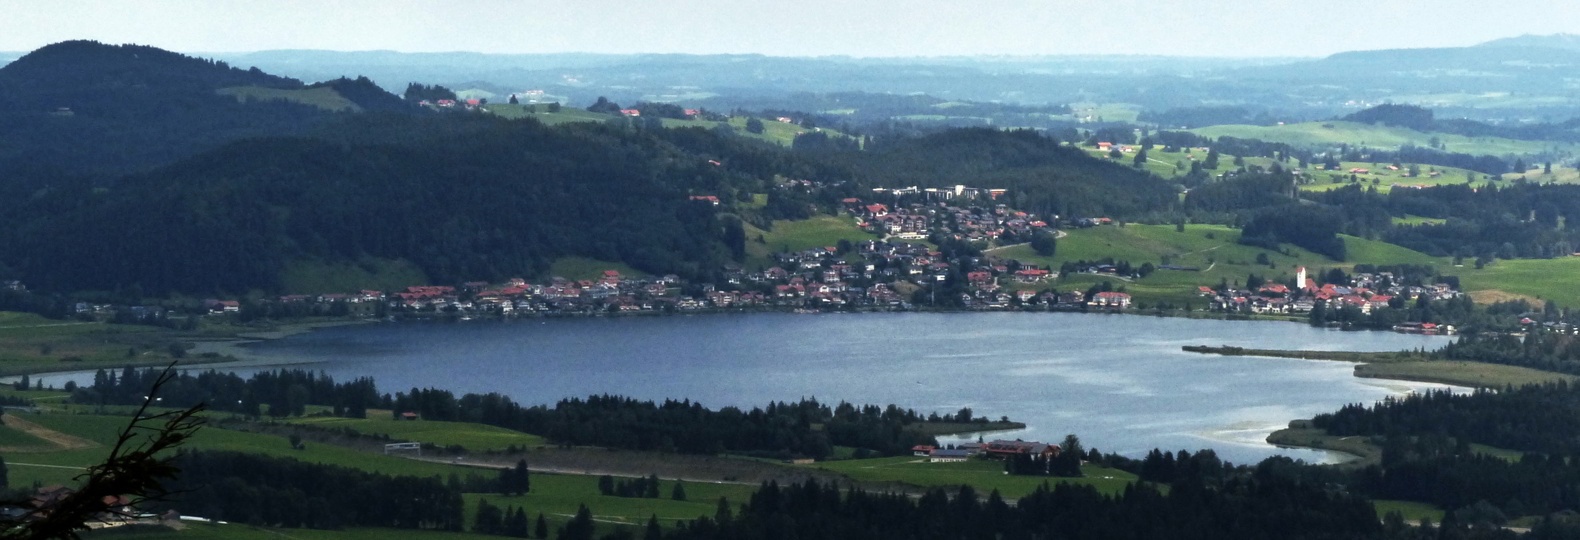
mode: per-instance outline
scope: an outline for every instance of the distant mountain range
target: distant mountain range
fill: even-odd
[[[1561,49],[1576,51],[1580,51],[1580,35],[1572,34],[1557,34],[1553,35],[1524,35],[1516,37],[1498,39],[1478,45],[1478,47],[1527,47]]]
[[[414,81],[502,96],[536,89],[581,107],[601,96],[623,103],[647,100],[696,105],[717,96],[748,102],[782,99],[793,94],[854,92],[928,95],[946,101],[961,100],[1039,106],[1085,102],[1133,104],[1150,111],[1233,106],[1286,121],[1326,119],[1381,103],[1407,103],[1434,108],[1441,116],[1493,121],[1560,121],[1580,115],[1580,102],[1565,81],[1580,64],[1580,35],[1561,34],[1500,39],[1472,47],[1345,52],[1320,59],[1280,58],[1235,59],[1144,56],[1076,56],[873,58],[832,57],[798,58],[755,55],[602,54],[568,53],[523,54],[358,52],[283,50],[205,55],[235,66],[253,67],[307,81],[365,76],[387,90],[397,91]]]

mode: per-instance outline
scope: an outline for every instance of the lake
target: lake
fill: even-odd
[[[761,313],[757,314],[386,323],[330,328],[248,346],[257,365],[284,365],[322,371],[340,380],[372,375],[384,393],[431,386],[461,393],[501,392],[524,404],[552,403],[566,397],[608,393],[655,400],[689,398],[711,408],[729,405],[750,407],[813,396],[828,403],[891,404],[944,415],[969,406],[976,415],[1026,422],[1026,430],[984,436],[1056,442],[1069,433],[1079,434],[1086,447],[1138,457],[1151,449],[1213,449],[1226,459],[1244,464],[1277,454],[1313,461],[1330,461],[1338,457],[1312,450],[1277,449],[1263,441],[1267,434],[1297,419],[1414,390],[1445,386],[1353,378],[1351,363],[1191,354],[1179,350],[1182,345],[1230,345],[1250,348],[1379,351],[1440,347],[1451,338],[1379,332],[1343,332],[1284,322],[1257,322],[1064,313],[911,313],[811,314]]]

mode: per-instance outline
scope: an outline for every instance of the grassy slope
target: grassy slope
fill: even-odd
[[[161,365],[170,361],[165,348],[169,341],[169,335],[153,327],[53,320],[30,314],[0,311],[0,375],[111,367],[118,368],[131,363],[143,365]]]
[[[222,429],[210,426],[200,430],[186,447],[197,449],[236,451],[291,458],[309,462],[348,467],[380,473],[425,476],[445,476],[454,472],[466,477],[473,469],[450,465],[413,461],[397,457],[363,453],[354,450],[323,444],[307,443],[305,450],[293,450],[285,437]],[[96,463],[105,457],[116,434],[128,421],[128,417],[84,414],[44,414],[28,416],[29,420],[51,429],[97,442],[100,446],[77,450],[7,456],[11,461],[73,467],[80,467]],[[66,483],[80,471],[67,469],[23,466],[12,466],[10,472],[12,483],[24,485],[37,481],[45,484]]]
[[[1426,146],[1432,137],[1437,137],[1448,152],[1484,155],[1524,154],[1555,147],[1573,153],[1580,145],[1542,141],[1523,141],[1492,137],[1468,137],[1453,134],[1420,132],[1406,128],[1339,121],[1329,121],[1270,126],[1224,125],[1192,129],[1193,133],[1213,139],[1223,136],[1286,143],[1294,145],[1329,145],[1348,144],[1355,146],[1392,149],[1407,144]]]
[[[584,257],[565,257],[557,260],[551,265],[550,274],[554,276],[577,280],[596,279],[601,278],[605,270],[614,270],[620,272],[622,276],[644,276],[648,274],[635,269],[623,263],[598,260]]]
[[[194,522],[182,522],[183,530],[176,532],[164,527],[138,527],[107,529],[85,533],[82,538],[93,540],[100,539],[133,540],[178,538],[184,540],[280,540],[284,539],[303,540],[383,540],[393,538],[416,538],[428,540],[497,540],[504,537],[481,534],[370,528],[356,528],[336,530],[290,529],[264,528],[238,524],[221,524]]]
[[[1501,388],[1509,385],[1518,386],[1559,381],[1575,382],[1579,377],[1515,366],[1459,361],[1432,361],[1424,362],[1375,363],[1360,365],[1355,368],[1355,376],[1360,377],[1435,382],[1463,386]]]
[[[1537,301],[1552,299],[1562,305],[1573,305],[1580,301],[1580,256],[1548,259],[1499,260],[1479,270],[1469,265],[1459,268],[1448,268],[1443,273],[1459,275],[1464,289],[1472,292],[1479,302],[1501,299],[1524,298]]]
[[[546,104],[529,105],[491,104],[484,107],[491,113],[508,118],[531,117],[550,125],[555,125],[570,122],[601,122],[616,118],[615,116],[590,112],[580,108],[562,107],[558,113],[549,113]],[[751,134],[746,129],[747,117],[732,117],[726,123],[732,127],[737,135],[760,139],[786,146],[790,145],[797,135],[811,130],[798,125],[779,122],[769,119],[763,119],[764,131],[760,134]],[[716,128],[721,122],[705,120],[680,120],[667,118],[661,120],[665,128],[689,127]],[[823,129],[832,136],[846,136],[835,130]],[[534,112],[527,112],[531,107]]]
[[[255,100],[261,101],[284,100],[313,106],[330,111],[361,111],[361,107],[342,96],[332,88],[326,87],[295,89],[278,89],[248,86],[218,89],[217,93],[234,97],[239,101]]]
[[[989,460],[975,460],[953,463],[928,463],[925,458],[902,456],[874,459],[826,462],[808,466],[839,472],[859,481],[876,482],[894,482],[919,486],[947,486],[970,485],[982,494],[996,489],[1007,499],[1023,497],[1045,483],[1065,482],[1091,484],[1104,493],[1117,494],[1127,485],[1136,481],[1136,477],[1127,472],[1090,465],[1083,466],[1084,478],[1054,478],[1005,475],[1002,462]]]
[[[1348,171],[1357,168],[1369,170],[1367,174],[1357,174],[1356,184],[1366,187],[1375,187],[1379,193],[1388,193],[1395,185],[1408,186],[1421,186],[1462,185],[1468,182],[1477,187],[1488,184],[1487,175],[1459,168],[1431,165],[1417,165],[1422,175],[1415,177],[1407,177],[1409,163],[1397,171],[1387,169],[1388,163],[1354,162],[1341,162],[1340,170],[1330,171],[1314,170],[1308,171],[1313,178],[1313,182],[1301,185],[1301,189],[1307,191],[1327,191],[1351,185]],[[1434,179],[1429,175],[1435,171],[1442,174]]]
[[[409,286],[430,284],[426,274],[414,264],[404,260],[369,259],[355,263],[339,263],[331,264],[307,260],[299,260],[288,263],[282,276],[283,289],[288,293],[303,294],[317,294],[339,292],[350,292],[364,289],[385,290],[402,290]]]
[[[551,519],[563,519],[575,514],[579,505],[585,504],[598,520],[637,525],[644,524],[650,516],[657,515],[661,523],[667,525],[679,519],[690,519],[715,513],[720,496],[726,498],[734,504],[745,502],[757,486],[741,484],[717,484],[694,482],[684,483],[687,501],[677,501],[670,499],[674,482],[661,479],[659,493],[661,497],[655,499],[614,497],[601,495],[598,490],[598,478],[594,476],[537,474],[533,476],[531,493],[519,496],[503,496],[496,494],[466,494],[468,508],[474,508],[477,500],[485,500],[496,506],[523,507],[534,515],[541,512]],[[472,519],[473,513],[469,511],[468,520]]]
[[[292,418],[288,423],[308,425],[329,429],[349,429],[358,433],[370,435],[386,435],[393,439],[429,443],[444,447],[459,445],[470,451],[502,451],[512,446],[522,448],[538,446],[546,443],[543,437],[480,424],[437,421],[399,421],[391,419],[360,419],[329,417]]]
[[[1338,262],[1296,247],[1287,246],[1290,255],[1236,243],[1240,234],[1238,230],[1218,225],[1189,225],[1184,232],[1178,232],[1170,225],[1132,225],[1106,226],[1067,231],[1069,236],[1059,240],[1055,257],[1040,257],[1028,246],[1016,246],[994,251],[993,255],[1056,268],[1064,262],[1112,257],[1138,265],[1148,262],[1161,266],[1163,256],[1171,257],[1171,265],[1201,268],[1200,272],[1159,270],[1146,278],[1134,281],[1091,275],[1075,275],[1062,278],[1054,287],[1062,289],[1084,288],[1101,281],[1110,281],[1117,287],[1122,285],[1142,302],[1203,303],[1194,290],[1199,286],[1213,286],[1224,280],[1232,283],[1244,281],[1248,274],[1277,279],[1292,278],[1296,267],[1304,265],[1313,274],[1334,267],[1350,270],[1357,263],[1442,263],[1439,259],[1385,243],[1345,236],[1350,256],[1348,261]],[[1265,254],[1273,266],[1255,264],[1258,254]]]
[[[873,235],[856,228],[851,217],[818,216],[807,220],[797,221],[774,221],[773,231],[764,231],[748,224],[746,232],[747,240],[747,260],[744,268],[752,270],[774,266],[771,256],[774,252],[788,251],[799,251],[812,248],[835,246],[841,239],[858,242],[877,238]]]

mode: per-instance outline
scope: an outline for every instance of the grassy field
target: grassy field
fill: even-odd
[[[825,462],[807,466],[838,472],[858,481],[869,482],[889,482],[928,487],[947,487],[970,485],[981,493],[997,490],[1006,498],[1013,499],[1027,495],[1045,483],[1067,482],[1092,485],[1106,494],[1118,494],[1127,485],[1137,481],[1134,475],[1123,471],[1091,465],[1082,466],[1084,478],[1055,478],[1006,475],[1001,462],[984,459],[953,463],[928,463],[925,458],[901,456],[897,457]]]
[[[508,118],[532,117],[550,126],[570,122],[602,122],[617,118],[612,115],[590,112],[583,109],[571,107],[562,107],[559,113],[550,113],[546,104],[520,104],[516,105],[491,103],[485,107],[491,113]],[[788,147],[793,141],[795,136],[813,130],[794,124],[780,122],[770,119],[762,119],[764,129],[762,133],[754,134],[746,131],[747,117],[732,117],[724,123],[732,127],[737,135],[764,140]],[[722,122],[706,120],[661,118],[663,126],[667,128],[698,127],[709,129],[717,128]],[[835,130],[822,129],[831,136],[848,136]]]
[[[1374,188],[1380,193],[1387,193],[1396,186],[1415,186],[1432,187],[1446,185],[1462,185],[1468,183],[1476,187],[1484,186],[1492,182],[1483,174],[1458,168],[1430,165],[1416,165],[1421,175],[1412,177],[1408,176],[1410,164],[1405,164],[1398,170],[1390,170],[1387,163],[1355,162],[1341,162],[1340,168],[1334,171],[1308,170],[1313,182],[1299,186],[1302,191],[1327,191],[1351,185],[1358,185],[1364,188]],[[1367,169],[1368,173],[1357,173],[1354,182],[1350,180],[1350,169]],[[1435,172],[1440,174],[1435,177],[1430,176]]]
[[[873,239],[877,237],[854,226],[853,218],[843,216],[818,216],[807,220],[795,221],[775,221],[772,231],[764,231],[748,224],[746,228],[747,244],[747,269],[754,270],[758,267],[766,268],[775,264],[770,256],[776,252],[805,250],[810,248],[835,246],[841,239],[857,242]]]
[[[654,514],[667,526],[677,520],[714,515],[720,498],[726,498],[734,505],[746,502],[758,486],[739,484],[715,484],[695,482],[684,482],[685,501],[672,500],[673,481],[660,479],[659,499],[627,498],[601,495],[598,489],[598,478],[594,476],[535,474],[532,478],[532,488],[529,494],[517,496],[503,496],[496,494],[466,494],[468,521],[474,516],[477,501],[486,500],[493,505],[505,507],[523,507],[534,516],[541,511],[550,521],[561,521],[575,514],[579,505],[585,504],[597,521],[636,525],[644,524]],[[600,527],[608,526],[600,522]]]
[[[452,465],[416,461],[395,457],[367,453],[336,446],[308,442],[303,450],[292,449],[286,437],[207,426],[201,429],[185,447],[196,449],[236,451],[296,459],[307,462],[341,466],[394,475],[438,476],[479,474],[476,469]],[[36,481],[46,485],[68,483],[79,471],[68,467],[82,467],[99,462],[107,455],[108,446],[130,417],[87,414],[42,414],[26,416],[28,420],[50,429],[96,442],[98,446],[76,450],[7,456],[10,466],[10,478],[13,485],[28,485]]]
[[[1564,306],[1580,305],[1580,257],[1564,257],[1551,259],[1498,260],[1480,269],[1469,266],[1445,269],[1444,273],[1458,275],[1465,290],[1473,292],[1477,300],[1524,298],[1537,301],[1551,299]]]
[[[1428,218],[1411,215],[1407,215],[1404,217],[1396,217],[1392,218],[1392,223],[1396,225],[1440,225],[1446,223],[1447,219]]]
[[[36,449],[42,451],[54,448],[50,443],[32,435],[5,425],[0,425],[0,448],[23,449]]]
[[[153,327],[133,325],[114,325],[102,323],[47,319],[33,314],[0,311],[0,376],[53,371],[121,367],[128,364],[161,365],[170,361],[167,346],[174,340],[169,333]]]
[[[1077,121],[1108,122],[1135,122],[1141,110],[1140,106],[1127,103],[1111,103],[1077,102],[1069,104],[1073,116]]]
[[[1425,147],[1434,136],[1442,143],[1444,151],[1477,155],[1525,154],[1556,148],[1560,151],[1575,152],[1580,146],[1572,143],[1556,143],[1548,141],[1525,141],[1492,137],[1473,137],[1444,133],[1427,133],[1400,127],[1336,121],[1291,124],[1276,126],[1221,125],[1188,130],[1199,135],[1213,139],[1223,136],[1285,143],[1293,145],[1333,145],[1346,144],[1373,148],[1392,149],[1408,144]]]
[[[1472,443],[1470,446],[1472,453],[1494,457],[1513,463],[1520,461],[1523,457],[1524,453],[1519,451],[1495,447],[1477,443]]]
[[[1280,446],[1313,448],[1343,453],[1356,457],[1354,461],[1347,462],[1347,465],[1361,466],[1374,465],[1380,463],[1382,452],[1381,448],[1371,443],[1367,438],[1358,436],[1342,437],[1329,435],[1325,430],[1311,427],[1309,420],[1297,420],[1290,423],[1290,427],[1273,432],[1267,439],[1269,443]]]
[[[288,101],[317,107],[331,111],[361,111],[361,107],[329,87],[293,89],[281,89],[248,86],[218,89],[216,93],[234,97],[239,101]]]
[[[1511,181],[1522,179],[1533,182],[1546,183],[1580,183],[1580,170],[1554,163],[1550,174],[1546,173],[1540,164],[1529,164],[1531,169],[1524,172],[1511,172],[1503,175],[1503,179]]]
[[[548,112],[548,104],[525,104],[511,105],[507,103],[491,103],[485,107],[490,112],[499,116],[512,119],[530,117],[534,118],[548,125],[556,125],[569,122],[602,122],[614,118],[609,115],[591,112],[584,109],[571,107],[561,107],[559,112]]]
[[[434,421],[399,421],[391,419],[362,419],[331,417],[306,417],[291,419],[289,423],[329,429],[348,429],[362,434],[375,435],[386,435],[392,439],[428,443],[443,447],[458,445],[470,451],[503,451],[510,447],[523,448],[540,446],[545,443],[545,438],[497,427],[473,423]]]
[[[1138,265],[1149,262],[1160,267],[1164,264],[1197,268],[1201,271],[1159,270],[1140,280],[1125,280],[1110,276],[1074,275],[1063,277],[1053,286],[1060,289],[1085,288],[1102,281],[1110,281],[1115,288],[1122,286],[1142,303],[1168,302],[1177,305],[1204,303],[1196,292],[1196,287],[1242,282],[1252,273],[1271,279],[1291,279],[1299,266],[1306,266],[1311,274],[1337,267],[1348,271],[1357,263],[1387,264],[1402,263],[1428,264],[1441,263],[1440,259],[1386,243],[1344,236],[1350,257],[1347,261],[1338,262],[1294,246],[1286,246],[1288,254],[1236,243],[1240,235],[1238,230],[1222,225],[1188,225],[1184,232],[1177,232],[1172,225],[1131,225],[1068,230],[1068,236],[1059,240],[1054,257],[1040,257],[1029,246],[1021,245],[990,251],[994,256],[1057,268],[1065,262],[1111,257]],[[1270,264],[1257,264],[1258,256],[1264,256]]]
[[[148,540],[177,538],[181,540],[382,540],[393,538],[431,540],[497,540],[504,537],[467,533],[371,528],[352,528],[337,530],[291,529],[265,528],[237,524],[221,524],[197,522],[182,522],[180,531],[158,526],[137,526],[93,531],[83,534],[84,539]]]
[[[421,269],[409,261],[380,259],[370,257],[356,263],[325,263],[317,261],[298,259],[286,264],[282,277],[282,285],[285,292],[297,294],[318,294],[334,292],[352,292],[366,289],[381,290],[403,290],[409,286],[430,284],[429,279]]]
[[[598,260],[584,257],[564,257],[554,261],[550,268],[550,275],[575,280],[601,279],[605,270],[614,270],[620,272],[622,276],[644,276],[648,274],[635,269],[623,263]]]
[[[1508,385],[1518,386],[1559,381],[1575,382],[1580,379],[1574,376],[1549,372],[1514,366],[1458,361],[1427,361],[1423,362],[1380,363],[1357,365],[1354,376],[1361,377],[1431,382],[1476,387],[1501,388]]]
[[[1374,500],[1373,505],[1379,518],[1384,517],[1390,513],[1397,513],[1408,522],[1419,522],[1423,519],[1429,519],[1434,523],[1440,523],[1444,517],[1445,511],[1437,508],[1430,504],[1410,501],[1388,500]]]

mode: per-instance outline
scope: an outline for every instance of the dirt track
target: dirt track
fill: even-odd
[[[0,452],[21,453],[39,453],[81,449],[99,446],[95,442],[49,429],[31,422],[17,415],[9,414],[3,416],[5,425],[49,442],[53,447],[24,446],[20,447],[0,447]]]

